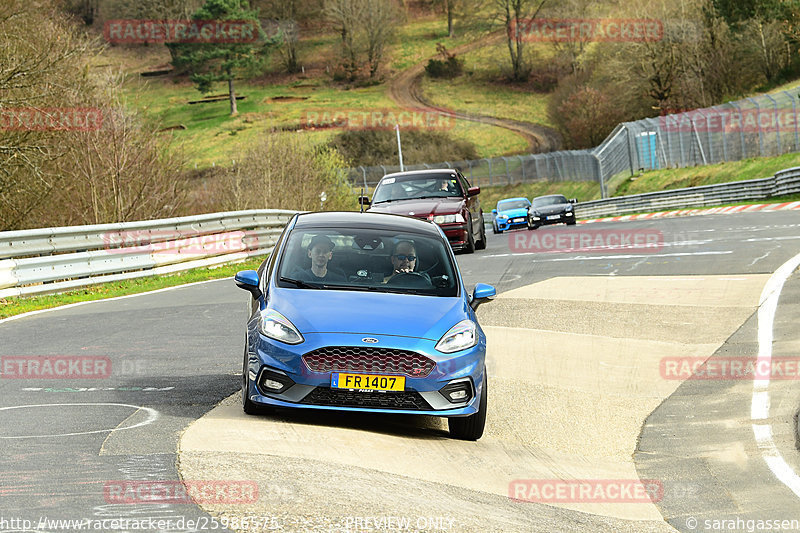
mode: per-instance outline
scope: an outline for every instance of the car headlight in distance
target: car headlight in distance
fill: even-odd
[[[451,353],[469,348],[477,344],[478,340],[477,327],[473,321],[467,319],[458,323],[444,334],[435,347],[435,349],[443,353]]]
[[[289,344],[298,344],[304,342],[304,338],[290,321],[280,313],[274,310],[262,312],[259,324],[259,331],[265,336],[278,341]]]
[[[507,220],[509,217],[506,215],[498,215],[498,217],[497,218],[501,220]]]
[[[437,215],[433,217],[433,221],[438,224],[455,223],[462,223],[466,221],[461,214],[457,213],[458,214],[442,215]]]

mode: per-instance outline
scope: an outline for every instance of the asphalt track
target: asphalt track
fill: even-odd
[[[773,212],[593,224],[589,227],[551,227],[489,237],[488,250],[458,257],[466,283],[487,282],[498,287],[499,299],[479,309],[481,322],[489,336],[490,410],[486,435],[475,444],[451,441],[439,419],[283,413],[273,417],[245,418],[233,397],[239,387],[246,294],[225,280],[51,311],[0,323],[0,356],[85,356],[109,362],[111,371],[88,380],[15,377],[4,362],[0,393],[0,532],[79,530],[52,520],[142,520],[133,527],[105,522],[102,531],[223,531],[214,518],[250,517],[252,527],[233,527],[239,531],[383,531],[400,529],[446,531],[747,531],[757,520],[800,519],[797,488],[789,472],[800,472],[792,418],[800,402],[796,380],[774,380],[768,384],[769,408],[766,418],[758,415],[753,380],[683,380],[665,378],[658,365],[667,357],[719,358],[757,354],[766,317],[758,314],[763,288],[779,267],[800,253],[800,215],[795,212]],[[521,502],[508,498],[513,480],[656,480],[663,491],[655,503],[613,500]],[[164,482],[179,480],[233,480],[258,483],[257,501],[182,503],[123,503],[110,497],[109,490],[124,480]],[[656,232],[661,238],[658,249],[612,250],[590,247],[571,252],[542,251],[545,235],[564,236],[589,231]],[[782,288],[774,316],[772,357],[796,359],[800,342],[796,327],[800,279],[793,273]],[[173,520],[159,526],[146,519]],[[540,250],[529,249],[534,234]],[[778,455],[787,467],[774,467]]]

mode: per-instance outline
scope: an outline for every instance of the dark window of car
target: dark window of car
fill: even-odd
[[[279,281],[278,286],[288,288],[388,292],[450,297],[459,295],[459,287],[448,243],[439,236],[389,230],[336,228],[327,227],[295,229],[289,235],[278,266]],[[326,239],[334,244],[326,269],[333,274],[320,278],[310,275],[311,263],[308,248],[314,238],[318,240]],[[397,254],[395,249],[400,242],[411,243],[414,251],[413,269],[411,273],[393,275],[392,255],[403,256],[406,261],[413,254],[408,253]]]
[[[506,200],[498,202],[497,207],[498,212],[499,211],[522,208],[526,208],[530,205],[530,201],[523,199],[518,200]]]
[[[565,204],[569,203],[566,198],[562,195],[553,195],[555,196],[540,197],[534,199],[533,204],[534,207],[541,207],[551,205]]]
[[[455,197],[461,197],[465,195],[456,173],[444,173],[438,174],[431,174],[400,176],[384,178],[377,187],[373,196],[372,204],[402,200],[426,198]]]

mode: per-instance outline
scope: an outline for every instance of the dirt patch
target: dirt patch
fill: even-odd
[[[275,97],[267,98],[263,101],[266,103],[285,103],[298,102],[303,101],[308,99],[310,97],[302,96],[292,96],[280,95]]]

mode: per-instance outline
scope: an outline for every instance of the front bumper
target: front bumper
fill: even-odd
[[[302,355],[332,347],[351,347],[365,350],[361,334],[308,334],[302,344],[293,346],[282,344],[252,332],[249,335],[248,350],[249,398],[253,403],[288,408],[406,414],[423,414],[437,416],[467,416],[477,412],[484,381],[485,337],[481,334],[481,341],[472,348],[451,354],[442,354],[433,349],[437,341],[415,338],[374,335],[383,349],[413,352],[435,362],[423,378],[375,369],[359,368],[357,358],[353,359],[352,369],[334,371],[357,374],[388,375],[405,375],[405,391],[362,391],[331,388],[332,371],[312,371]],[[442,389],[453,382],[468,382],[471,393],[466,401],[455,403],[443,395]],[[260,385],[265,376],[286,382],[286,388],[274,394]]]
[[[562,223],[573,222],[575,219],[574,211],[570,211],[566,212],[548,215],[542,215],[538,217],[531,214],[528,215],[528,221],[531,226],[538,226]]]
[[[526,217],[521,216],[519,217],[514,217],[504,220],[496,219],[496,224],[499,231],[504,231],[512,229],[525,227],[527,223]]]
[[[452,248],[455,250],[461,249],[466,247],[468,242],[468,227],[466,223],[455,223],[453,224],[440,224],[440,226],[444,232]]]

